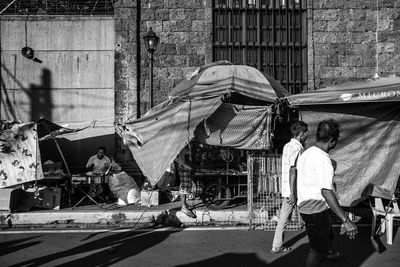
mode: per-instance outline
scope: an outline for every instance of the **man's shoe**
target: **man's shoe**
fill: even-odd
[[[329,252],[326,256],[325,254],[325,259],[332,261],[337,261],[339,259],[340,255],[340,253],[336,251],[329,251]]]
[[[187,216],[194,219],[197,218],[197,217],[194,212],[189,209],[181,209],[182,212]]]
[[[270,252],[274,254],[283,253],[291,251],[291,248],[287,247],[280,247],[278,248],[272,248],[272,250]]]

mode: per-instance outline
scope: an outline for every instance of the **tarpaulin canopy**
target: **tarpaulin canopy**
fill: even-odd
[[[267,75],[262,73],[253,67],[244,65],[234,65],[227,61],[219,61],[207,66],[200,68],[194,72],[189,80],[184,80],[175,87],[169,94],[170,98],[176,98],[189,97],[194,98],[198,97],[203,98],[206,94],[208,97],[213,96],[220,96],[229,93],[236,93],[255,99],[267,102],[274,102],[277,97],[283,97],[289,95],[286,89],[282,86],[274,79]]]
[[[235,65],[225,62],[218,62],[196,70],[188,80],[184,80],[172,90],[167,100],[155,107],[139,119],[127,121],[115,128],[117,132],[128,146],[144,175],[150,180],[151,184],[155,185],[179,153],[193,138],[196,127],[203,122],[203,141],[209,137],[218,135],[218,144],[222,145],[252,149],[268,149],[269,137],[268,127],[262,123],[270,123],[271,107],[266,106],[275,102],[278,97],[288,95],[287,91],[275,81],[271,82],[262,73],[253,67],[241,65]],[[213,117],[210,121],[206,120],[219,109],[219,111],[227,106],[221,107],[223,99],[232,94],[238,94],[251,99],[255,99],[266,103],[264,107],[243,108],[231,106],[229,115],[216,124],[211,122],[218,122],[218,117]],[[244,136],[241,132],[229,130],[240,121],[234,120],[237,116],[248,120],[250,112],[254,115],[253,119],[259,121],[257,126],[250,124],[243,125],[241,129],[245,129]]]
[[[400,172],[400,144],[399,140],[400,132],[400,78],[384,78],[376,81],[353,83],[320,90],[310,93],[288,96],[287,99],[291,105],[299,107],[301,119],[309,125],[310,134],[307,143],[311,146],[315,141],[315,134],[318,123],[322,120],[331,118],[338,122],[341,129],[339,141],[336,148],[331,151],[331,157],[336,168],[334,180],[340,204],[344,206],[352,206],[370,195],[386,198],[392,198]]]
[[[290,104],[298,106],[303,105],[307,105],[340,104],[358,103],[375,102],[385,102],[400,101],[400,77],[391,77],[389,78],[382,78],[375,80],[370,80],[355,82],[351,82],[314,91],[290,96],[287,98]]]
[[[75,128],[75,129],[64,127],[48,120],[44,118],[42,118],[37,121],[37,129],[39,140],[40,141],[51,139],[58,136],[78,132],[87,128],[91,125],[80,128]]]

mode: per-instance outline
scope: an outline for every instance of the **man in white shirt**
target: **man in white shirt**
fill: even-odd
[[[297,159],[304,149],[304,143],[308,136],[308,128],[307,124],[301,121],[291,124],[291,131],[292,137],[290,141],[284,146],[282,156],[282,194],[283,200],[280,211],[279,219],[274,236],[271,253],[287,252],[291,249],[283,246],[283,234],[285,229],[289,222],[293,211],[296,206],[296,185],[295,187],[296,180],[294,168],[296,164]]]
[[[88,161],[86,165],[87,172],[88,171],[89,171],[88,175],[98,177],[100,177],[106,173],[109,169],[111,165],[111,160],[106,156],[105,155],[106,150],[105,147],[99,147],[96,155],[91,156]],[[105,189],[107,194],[109,193],[108,186],[104,188],[102,184],[98,184],[98,185],[91,184],[90,186],[91,196],[95,197],[103,193]]]
[[[334,170],[328,152],[335,147],[339,138],[339,126],[332,120],[326,120],[319,123],[316,136],[316,144],[308,149],[298,158],[297,165],[297,203],[300,214],[304,222],[309,240],[310,249],[306,263],[307,267],[319,266],[323,259],[329,257],[330,249],[334,236],[330,219],[329,208],[342,220],[344,232],[352,239],[357,232],[357,228],[354,223],[350,221],[348,217],[340,206],[334,192],[333,180]]]
[[[91,171],[95,174],[104,174],[108,169],[111,165],[111,163],[110,159],[106,156],[105,155],[106,150],[105,147],[102,147],[98,148],[97,154],[90,157],[86,165],[86,170]]]

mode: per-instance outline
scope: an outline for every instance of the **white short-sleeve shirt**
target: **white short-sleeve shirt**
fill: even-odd
[[[102,159],[98,159],[97,155],[94,155],[90,157],[86,165],[86,169],[87,168],[92,164],[94,164],[93,170],[92,170],[93,172],[102,173],[106,172],[111,164],[111,163],[110,159],[106,156],[105,155]]]
[[[290,169],[291,166],[295,166],[297,158],[301,154],[303,150],[303,146],[302,145],[297,139],[293,138],[284,146],[282,154],[282,190],[281,192],[283,197],[289,197],[291,192],[290,187],[289,173]]]
[[[321,193],[321,189],[326,189],[333,190],[333,180],[334,172],[331,160],[328,154],[319,148],[313,146],[308,149],[298,158],[297,165],[297,198],[298,196],[297,204],[301,213],[310,214],[321,212],[329,208],[324,198]]]

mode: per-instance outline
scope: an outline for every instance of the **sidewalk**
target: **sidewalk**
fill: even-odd
[[[203,204],[201,200],[189,200],[188,204],[195,207],[194,211],[198,218],[193,219],[180,212],[181,202],[177,201],[149,207],[133,205],[119,206],[114,203],[110,204],[90,205],[83,205],[73,208],[64,208],[60,210],[33,210],[26,212],[18,212],[0,211],[0,226],[5,227],[16,226],[14,227],[39,226],[44,226],[89,227],[114,226],[148,225],[183,226],[249,226],[249,217],[247,209],[247,205],[245,201],[233,201],[227,208],[220,210],[210,210]],[[360,216],[362,224],[370,224],[370,209],[358,209],[355,215]],[[253,221],[257,221],[259,215],[258,212],[253,212],[252,217]]]
[[[108,204],[79,206],[74,208],[66,208],[59,210],[33,210],[26,212],[18,212],[0,211],[0,225],[3,226],[49,225],[53,224],[84,225],[112,225],[147,224],[158,224],[178,226],[182,224],[187,225],[205,226],[210,225],[244,225],[249,223],[247,208],[246,204],[234,205],[222,210],[208,210],[199,199],[187,202],[195,207],[196,219],[190,218],[180,211],[180,201],[150,207],[133,205],[123,206],[119,206],[115,204]]]

